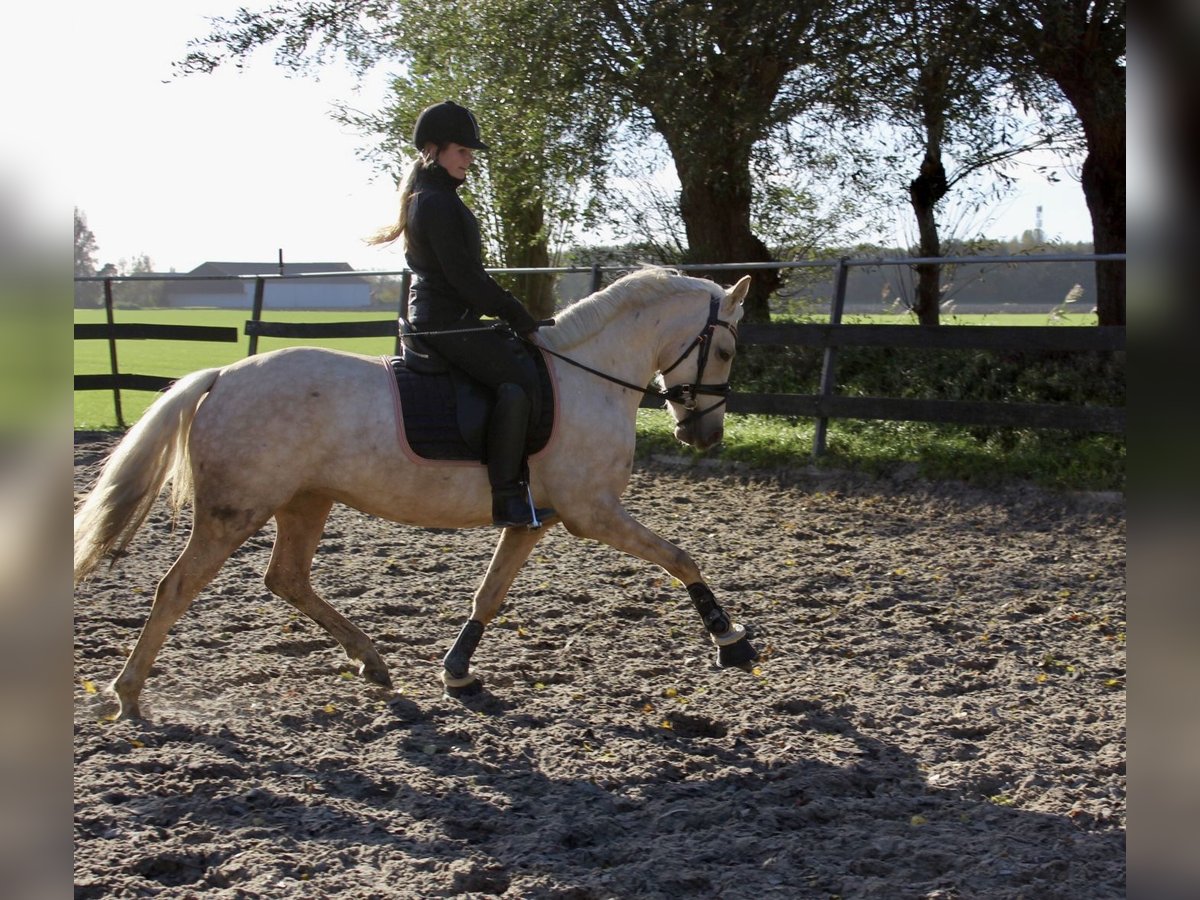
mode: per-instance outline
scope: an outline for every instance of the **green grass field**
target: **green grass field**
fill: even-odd
[[[251,317],[248,310],[182,309],[149,309],[145,310],[116,310],[115,322],[235,327],[240,335],[238,343],[223,343],[139,340],[119,341],[117,347],[119,368],[121,372],[172,377],[205,368],[230,364],[247,356],[249,338],[242,334],[244,323]],[[74,427],[78,430],[103,430],[117,427],[111,391],[74,392]],[[396,343],[390,338],[364,338],[331,340],[259,338],[259,352],[299,345],[314,345],[373,355],[391,354]],[[270,321],[319,322],[338,322],[386,319],[395,314],[385,310],[373,311],[287,311],[271,313]],[[111,372],[108,343],[102,340],[74,341],[74,374],[106,374]],[[141,391],[121,391],[125,423],[132,424],[152,402],[157,394]],[[104,323],[105,316],[103,309],[75,310],[74,321],[78,323]]]

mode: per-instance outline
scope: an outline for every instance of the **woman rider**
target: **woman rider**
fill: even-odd
[[[437,352],[494,391],[494,406],[487,428],[486,459],[493,500],[493,524],[503,527],[534,527],[554,511],[533,508],[526,477],[525,446],[531,411],[539,389],[536,372],[523,359],[527,352],[513,333],[480,325],[483,315],[504,319],[517,335],[530,335],[539,325],[516,297],[504,289],[483,269],[482,244],[478,221],[458,195],[477,150],[487,150],[472,112],[448,100],[426,108],[417,119],[412,140],[419,154],[400,189],[400,210],[397,222],[371,239],[372,244],[388,243],[404,236],[406,264],[415,275],[408,308],[411,325]]]

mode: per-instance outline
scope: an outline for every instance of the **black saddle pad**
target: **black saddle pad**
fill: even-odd
[[[399,409],[396,413],[402,417],[404,432],[411,450],[424,459],[483,462],[484,458],[483,436],[486,432],[486,421],[491,409],[491,392],[484,386],[459,371],[440,374],[417,373],[407,368],[402,357],[386,357],[387,361],[394,374],[398,390]],[[540,414],[528,431],[526,455],[533,455],[545,447],[553,431],[555,406],[553,384],[543,352],[535,351],[530,354],[536,363],[541,389]]]

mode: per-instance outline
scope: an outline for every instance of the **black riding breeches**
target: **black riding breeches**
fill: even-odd
[[[492,389],[495,400],[487,431],[486,452],[489,480],[494,491],[514,491],[525,478],[525,444],[529,426],[539,413],[540,387],[537,369],[520,340],[509,332],[488,329],[483,331],[455,332],[422,331],[420,335],[427,345],[472,377]]]
[[[419,331],[419,337],[454,365],[495,391],[501,384],[510,383],[519,386],[533,402],[538,395],[539,389],[538,374],[528,357],[527,351],[519,339],[510,332],[485,328],[478,331]]]

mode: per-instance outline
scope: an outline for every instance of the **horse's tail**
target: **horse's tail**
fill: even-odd
[[[104,558],[123,551],[144,521],[167,480],[172,480],[171,505],[175,512],[192,499],[193,485],[187,446],[188,435],[200,401],[211,389],[221,370],[214,368],[195,372],[180,379],[151,406],[120,442],[106,462],[97,482],[74,516],[74,578],[76,583],[88,575]]]

